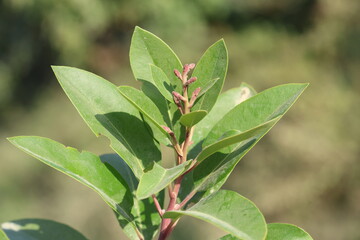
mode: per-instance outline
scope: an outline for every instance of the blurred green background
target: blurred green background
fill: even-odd
[[[111,211],[94,192],[21,152],[7,142],[6,137],[17,135],[38,135],[52,138],[65,144],[99,154],[111,152],[106,139],[95,137],[83,121],[60,88],[49,65],[68,65],[89,70],[119,85],[124,84],[138,86],[131,73],[128,56],[129,45],[134,26],[138,25],[151,31],[166,41],[185,63],[197,61],[209,45],[223,37],[228,45],[230,61],[225,89],[238,86],[244,81],[252,85],[259,91],[279,84],[291,82],[311,82],[310,86],[286,116],[238,165],[224,188],[234,190],[253,200],[262,211],[269,222],[290,222],[305,228],[315,239],[338,240],[360,240],[360,147],[360,96],[360,2],[356,0],[252,0],[146,0],[66,0],[60,1],[38,0],[0,0],[0,147],[2,156],[0,162],[0,222],[21,218],[36,217],[47,218],[66,223],[79,230],[91,239],[125,239]],[[224,234],[208,224],[185,217],[174,233],[172,239],[215,239]]]

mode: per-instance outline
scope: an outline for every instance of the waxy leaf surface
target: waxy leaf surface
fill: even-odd
[[[228,64],[228,55],[224,40],[220,40],[211,46],[210,46],[201,58],[197,64],[193,72],[192,76],[198,77],[196,81],[189,86],[189,94],[191,94],[196,88],[200,87],[205,89],[207,85],[215,79],[219,79],[206,92],[205,94],[198,98],[193,107],[193,110],[205,110],[210,112],[216,101],[222,89],[226,75]]]
[[[50,220],[40,219],[22,219],[6,222],[1,224],[1,228],[6,236],[8,240],[65,240],[86,240],[88,239],[76,230],[64,224]],[[1,238],[1,229],[0,231],[0,239],[2,240],[5,238]]]
[[[181,164],[169,169],[166,169],[159,165],[160,164],[155,163],[152,169],[145,173],[140,180],[138,188],[136,194],[138,199],[144,199],[149,197],[153,194],[157,193],[166,187],[180,175],[183,173],[190,162],[185,163]]]
[[[122,159],[116,154],[107,154],[100,156],[101,159],[112,172],[116,172],[121,175],[126,182],[132,194],[134,204],[131,210],[131,213],[134,217],[134,221],[140,233],[141,233],[145,240],[151,240],[156,234],[161,223],[161,219],[154,204],[152,199],[145,199],[141,200],[136,197],[136,190],[138,187],[138,181],[132,172],[123,159]],[[118,221],[120,225],[123,229],[126,235],[131,239],[138,240],[139,238],[135,230],[129,222],[120,215],[116,213]],[[164,201],[164,192],[157,194],[157,198],[160,204],[162,205]]]
[[[182,70],[182,65],[179,59],[170,47],[164,42],[159,38],[153,34],[139,27],[136,27],[133,34],[131,42],[130,51],[130,62],[132,70],[136,79],[148,81],[153,83],[152,74],[151,70],[150,65],[154,65],[162,69],[172,84],[176,87],[176,91],[181,91],[181,86],[180,82],[174,74],[174,69]]]
[[[103,135],[109,138],[111,142],[111,147],[125,160],[132,170],[136,177],[140,178],[143,173],[143,169],[151,165],[153,161],[157,162],[161,160],[161,155],[158,144],[154,140],[141,118],[139,111],[122,96],[115,85],[96,75],[86,71],[69,67],[54,66],[53,69],[57,78],[65,92],[88,125],[96,135]]]
[[[278,223],[272,223],[267,225],[268,229],[268,233],[266,239],[267,240],[313,240],[313,238],[307,233],[302,229],[296,226],[290,224]]]
[[[192,150],[189,155],[193,158],[201,151],[201,142],[208,134],[215,124],[233,108],[237,105],[256,94],[255,90],[250,86],[244,83],[239,86],[241,87],[231,89],[225,92],[220,95],[217,101],[212,109],[204,119],[196,125],[196,131],[195,129],[196,134],[193,135],[193,142],[194,142]]]
[[[205,221],[212,224],[237,237],[244,240],[262,240],[265,238],[267,230],[265,220],[258,208],[249,200],[235,192],[225,190],[221,190],[215,193],[214,193],[203,199],[193,206],[185,211],[170,211],[165,213],[164,217],[175,219],[183,215],[191,216]]]
[[[207,111],[201,110],[196,110],[198,111],[193,111],[189,113],[185,114],[180,117],[180,123],[185,126],[187,127],[191,127],[195,125],[199,122],[207,115]]]
[[[165,73],[164,73],[162,69],[154,65],[151,65],[151,70],[154,84],[162,95],[170,102],[173,102],[173,99],[172,92],[174,89]]]
[[[135,107],[146,117],[163,133],[165,137],[170,137],[169,134],[160,126],[165,126],[166,124],[161,113],[155,104],[141,91],[129,86],[120,86],[118,89],[121,94]],[[170,140],[169,138],[169,142],[170,144]]]
[[[133,218],[129,211],[133,205],[131,194],[125,181],[119,175],[115,175],[103,164],[98,156],[86,151],[80,152],[73,148],[65,146],[53,140],[41,137],[27,136],[9,138],[9,141],[14,145],[28,154],[36,158],[42,162],[60,171],[92,189],[100,195],[110,207],[123,216],[130,222]]]

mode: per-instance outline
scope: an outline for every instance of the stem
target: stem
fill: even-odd
[[[154,203],[161,218],[162,218],[164,210],[162,209],[157,199],[155,194],[152,195],[152,196]]]

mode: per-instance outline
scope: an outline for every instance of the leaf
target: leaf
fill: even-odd
[[[124,160],[120,158],[117,154],[106,154],[99,157],[102,158],[101,159],[112,172],[116,171],[126,182],[130,190],[133,194],[133,201],[134,203],[131,210],[131,213],[134,217],[134,221],[141,234],[142,234],[145,240],[153,239],[157,232],[161,223],[161,219],[153,202],[153,199],[147,199],[141,200],[136,197],[136,190],[138,186],[138,181],[127,165]],[[120,225],[123,229],[126,235],[131,239],[137,240],[139,238],[135,230],[129,222],[124,219],[121,215],[117,214],[117,218]],[[158,202],[162,205],[164,201],[164,193],[162,192],[157,195]]]
[[[193,72],[192,76],[198,77],[196,81],[188,87],[190,95],[196,88],[200,87],[205,89],[208,84],[208,81],[212,82],[212,80],[219,78],[207,92],[196,101],[193,107],[193,110],[205,110],[210,112],[216,101],[222,89],[224,82],[227,70],[228,64],[228,55],[224,40],[221,39],[208,48],[197,64]]]
[[[115,175],[103,164],[98,156],[86,151],[80,152],[73,148],[65,146],[53,140],[41,137],[27,136],[22,136],[18,137],[13,137],[8,139],[11,143],[28,154],[36,158],[42,162],[60,171],[92,189],[100,195],[111,208],[123,216],[127,221],[131,222],[133,219],[129,211],[133,205],[131,194],[125,181],[119,175]]]
[[[138,110],[129,103],[119,92],[116,86],[102,78],[96,75],[86,71],[70,67],[52,66],[53,70],[63,89],[82,117],[96,135],[103,135],[110,139],[112,148],[125,160],[132,170],[136,177],[140,178],[145,168],[151,165],[153,161],[157,162],[161,160],[161,155],[158,144],[155,141],[142,120]]]
[[[139,27],[136,27],[133,34],[131,42],[130,51],[130,64],[133,72],[136,79],[148,81],[153,82],[152,78],[152,74],[150,64],[154,65],[162,69],[172,84],[177,87],[175,88],[176,92],[181,90],[181,86],[180,82],[173,73],[174,69],[182,70],[182,65],[179,59],[170,47],[164,42],[159,38],[153,34]]]
[[[279,119],[279,117],[278,117],[254,128],[241,133],[236,134],[231,136],[224,137],[220,140],[210,145],[203,149],[196,159],[199,163],[211,155],[220,150],[228,146],[232,145],[236,143],[240,143],[246,140],[249,140],[253,138],[258,138],[263,135],[273,126],[274,126]],[[229,149],[231,150],[227,150],[227,153],[231,152],[234,149]],[[232,132],[235,130],[229,130]]]
[[[197,154],[201,151],[201,144],[198,143],[205,138],[208,134],[213,126],[228,112],[237,105],[243,101],[251,97],[257,93],[252,88],[252,87],[244,83],[239,86],[241,87],[231,89],[221,94],[218,99],[213,108],[203,120],[197,124],[196,129],[196,134],[193,135],[193,143],[194,141],[193,147],[189,154],[190,154],[191,158],[195,158]]]
[[[307,86],[307,84],[287,84],[269,89],[250,98],[238,105],[230,111],[219,121],[216,124],[208,135],[203,144],[204,148],[214,143],[225,133],[229,131],[236,130],[243,132],[265,122],[277,117],[281,118],[297,99]],[[231,148],[235,151],[229,153],[217,152],[204,159],[185,180],[188,186],[192,186],[191,188],[187,187],[181,190],[181,195],[182,200],[190,191],[198,191],[197,197],[205,196],[217,191],[225,182],[237,164],[246,154],[270,129],[252,139],[241,143]],[[194,201],[198,201],[195,195]],[[242,116],[239,121],[239,116]]]
[[[121,94],[135,107],[155,125],[164,135],[165,136],[169,138],[169,142],[167,143],[170,143],[170,137],[168,133],[162,128],[162,126],[166,126],[166,124],[161,113],[155,104],[141,91],[129,86],[122,86],[118,87],[118,89]]]
[[[9,239],[6,235],[2,230],[0,227],[0,240],[9,240]]]
[[[174,89],[165,73],[162,70],[162,69],[154,65],[150,65],[152,74],[153,81],[155,85],[159,91],[169,102],[173,102],[172,90],[173,92],[174,90]]]
[[[268,89],[243,102],[235,107],[222,118],[214,127],[204,141],[203,146],[207,146],[213,143],[225,132],[232,129],[243,131],[245,131],[286,113],[286,112],[292,105],[308,85],[309,84],[286,84]]]
[[[267,230],[265,220],[258,208],[249,200],[235,192],[225,190],[221,190],[204,199],[185,211],[169,211],[164,214],[164,218],[171,218],[176,219],[184,215],[191,216],[203,220],[216,226],[227,232],[228,232],[241,239],[246,240],[262,240],[265,238]]]
[[[186,162],[169,169],[166,169],[159,165],[160,164],[155,163],[152,169],[145,173],[140,180],[138,188],[136,194],[138,199],[144,199],[149,197],[153,194],[157,193],[166,187],[186,170],[186,166],[189,166],[190,161]]]
[[[189,113],[182,115],[180,119],[180,123],[185,126],[187,127],[191,127],[195,125],[199,122],[207,115],[207,111],[201,110],[196,110],[198,111],[193,111]]]
[[[8,222],[2,223],[1,228],[4,232],[9,240],[58,240],[86,240],[88,239],[76,230],[64,224],[50,220],[40,219],[21,219]],[[1,230],[0,232],[0,238],[1,236]]]
[[[268,233],[266,239],[267,240],[313,240],[313,238],[307,233],[302,229],[296,226],[290,224],[276,223],[272,223],[267,225],[268,229]]]

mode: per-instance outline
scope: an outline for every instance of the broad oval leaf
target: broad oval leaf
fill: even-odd
[[[131,210],[131,213],[134,217],[134,221],[136,225],[138,230],[145,240],[149,240],[153,239],[157,232],[160,224],[161,223],[161,219],[158,213],[152,198],[141,200],[136,197],[136,190],[138,186],[138,181],[127,165],[124,160],[120,158],[117,154],[106,154],[99,157],[102,158],[101,159],[112,172],[116,172],[121,175],[128,185],[130,190],[133,194],[133,201],[134,203]],[[132,225],[122,216],[116,213],[118,221],[120,225],[123,229],[125,233],[130,239],[136,240],[140,239],[136,230]],[[164,201],[164,193],[162,192],[157,195],[158,200],[161,206]]]
[[[266,239],[267,240],[313,240],[313,238],[306,232],[302,229],[296,226],[290,224],[278,223],[272,223],[267,225],[268,229],[268,233]]]
[[[8,139],[11,143],[28,154],[36,158],[42,162],[60,171],[92,189],[100,195],[110,207],[123,216],[127,221],[131,222],[133,219],[129,210],[132,208],[133,204],[131,193],[125,181],[119,175],[115,175],[103,164],[98,156],[86,151],[80,152],[74,148],[67,147],[57,142],[47,138],[31,136],[20,136],[18,137],[13,137]]]
[[[235,144],[236,143],[240,143],[244,141],[249,140],[253,138],[258,138],[266,133],[269,129],[276,124],[276,122],[281,118],[279,117],[278,117],[256,127],[241,133],[226,137],[223,137],[218,141],[210,145],[203,149],[196,159],[197,159],[197,162],[201,162],[208,157],[218,151],[224,148]],[[229,149],[227,149],[228,153],[232,151],[233,148]],[[236,146],[234,146],[235,150]]]
[[[193,111],[189,113],[185,114],[180,117],[180,123],[185,126],[187,127],[191,127],[195,125],[201,121],[207,114],[207,111],[201,110],[196,110],[198,111]]]
[[[159,38],[153,34],[139,27],[136,27],[133,34],[131,42],[130,51],[130,64],[133,72],[136,79],[146,81],[153,82],[152,78],[152,74],[150,64],[154,65],[162,69],[167,76],[171,83],[176,86],[176,91],[181,91],[181,86],[180,82],[173,73],[175,69],[182,70],[182,65],[179,59],[170,47],[164,42]]]
[[[241,131],[245,131],[286,113],[287,111],[297,99],[308,85],[309,84],[286,84],[268,89],[243,102],[235,107],[222,118],[214,127],[206,138],[203,147],[213,143],[225,132],[232,129],[236,129]]]
[[[162,126],[166,126],[166,124],[161,113],[155,104],[141,91],[132,87],[128,86],[120,86],[118,89],[121,94],[135,107],[146,117],[163,133],[165,137],[169,138],[169,141],[164,143],[170,143],[170,137],[168,133],[162,128]]]
[[[193,72],[192,76],[198,77],[196,81],[189,86],[189,93],[191,94],[196,88],[200,87],[205,89],[214,79],[218,79],[202,96],[198,98],[193,107],[193,110],[203,110],[210,111],[214,105],[222,89],[226,75],[228,64],[228,53],[223,39],[221,39],[208,48],[197,64]]]
[[[153,79],[153,81],[155,85],[163,97],[165,97],[169,102],[173,102],[172,90],[173,91],[174,91],[174,87],[171,84],[168,78],[161,68],[158,67],[154,65],[151,65],[151,71]]]
[[[50,220],[40,219],[21,219],[7,222],[1,224],[1,228],[6,236],[8,240],[51,240],[86,240],[88,239],[76,230],[64,224]],[[1,229],[0,231],[0,238],[1,236]]]
[[[147,172],[145,172],[140,180],[136,195],[138,199],[144,199],[149,197],[153,194],[157,193],[166,187],[186,170],[186,166],[189,166],[190,161],[186,162],[169,169],[166,169],[159,165],[160,164],[155,163],[152,169]]]
[[[190,208],[185,211],[169,211],[164,214],[164,218],[171,218],[176,219],[183,215],[191,216],[206,221],[243,240],[262,240],[265,238],[267,230],[265,220],[258,208],[249,200],[235,192],[225,190],[221,190],[206,197]]]
[[[138,178],[142,175],[143,169],[149,166],[155,161],[157,162],[161,160],[161,155],[158,144],[155,141],[142,120],[138,110],[125,99],[119,92],[116,86],[104,79],[96,75],[86,71],[70,67],[56,66],[52,67],[61,86],[84,120],[96,135],[103,135],[110,139],[112,148],[124,159]]]

